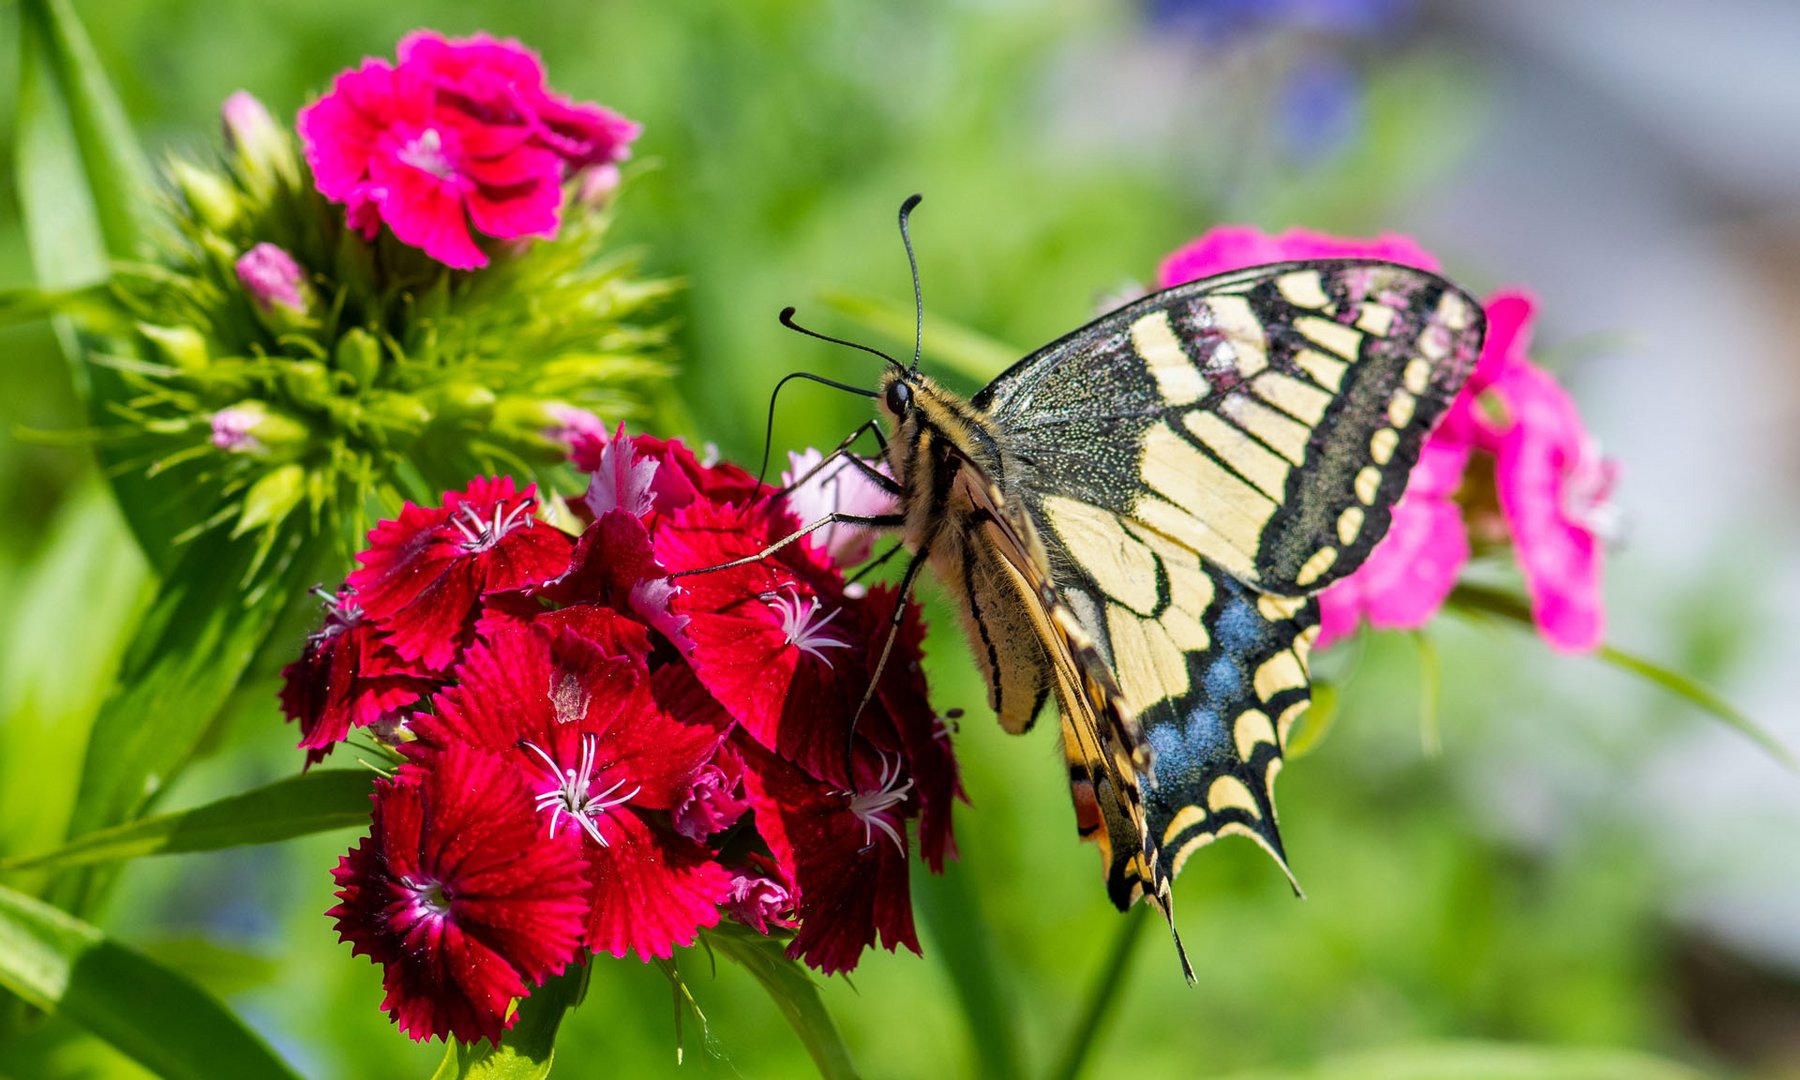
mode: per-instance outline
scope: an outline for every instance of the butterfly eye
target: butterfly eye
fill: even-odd
[[[912,392],[909,385],[903,380],[898,379],[890,383],[886,391],[885,403],[888,410],[897,416],[904,415],[912,403]]]

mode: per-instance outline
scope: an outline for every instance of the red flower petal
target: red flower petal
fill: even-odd
[[[730,889],[730,875],[711,858],[706,848],[680,837],[656,831],[630,811],[608,814],[602,828],[608,846],[587,844],[594,885],[587,941],[592,950],[622,957],[629,948],[642,959],[670,957],[675,946],[693,944],[699,929],[718,924],[718,905]]]
[[[322,760],[354,728],[367,726],[388,717],[433,691],[438,683],[416,665],[407,664],[388,646],[355,604],[353,591],[346,586],[337,597],[328,598],[325,625],[309,638],[300,658],[283,668],[280,698],[285,716],[301,724],[300,748],[308,750],[307,766]]]
[[[590,890],[577,839],[570,835],[551,841],[541,834],[528,791],[516,772],[493,755],[461,745],[435,758],[430,769],[407,766],[396,779],[377,781],[372,829],[336,870],[340,903],[328,912],[343,939],[384,967],[385,1008],[413,1038],[500,1039],[510,1001],[576,959]]]
[[[908,606],[877,686],[882,717],[894,730],[914,784],[919,815],[918,840],[921,856],[934,872],[942,872],[946,859],[955,855],[951,816],[954,800],[967,797],[962,788],[946,722],[931,709],[922,665],[925,624],[916,604]],[[861,608],[865,647],[873,667],[889,636],[894,609],[900,598],[893,588],[883,585],[871,590]],[[858,730],[880,743],[881,725],[859,723]]]
[[[370,533],[370,548],[357,556],[363,565],[347,579],[367,614],[384,628],[390,644],[406,659],[420,659],[435,671],[447,667],[460,647],[472,637],[477,601],[483,593],[520,589],[554,580],[567,572],[573,548],[569,536],[535,519],[535,486],[518,494],[510,478],[475,478],[464,492],[447,492],[444,507],[433,510],[407,503],[398,519],[381,522]]]
[[[911,912],[903,827],[892,810],[879,810],[871,796],[882,790],[879,772],[883,767],[873,756],[858,761],[858,797],[836,791],[753,743],[745,740],[737,746],[746,764],[745,787],[754,809],[757,827],[778,863],[797,882],[800,928],[788,953],[827,974],[854,969],[864,949],[878,942],[892,952],[902,944],[916,953],[920,952]],[[879,819],[896,830],[900,843],[877,823]]]
[[[687,616],[693,670],[705,686],[755,740],[821,776],[845,785],[851,720],[868,687],[855,616],[840,593],[816,591],[835,584],[836,576],[819,554],[792,543],[771,558],[732,569],[684,577],[674,605],[676,613]],[[785,530],[792,518],[778,511],[747,511],[700,501],[670,515],[656,536],[658,559],[672,570],[712,566],[758,552],[775,530]]]

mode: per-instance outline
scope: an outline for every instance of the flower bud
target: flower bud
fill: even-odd
[[[331,374],[323,363],[309,360],[297,360],[283,363],[281,373],[281,387],[291,400],[303,406],[313,408],[327,408],[334,397]]]
[[[578,206],[589,209],[600,209],[606,206],[621,183],[621,171],[615,163],[606,163],[585,168],[577,175],[575,201]]]
[[[491,390],[478,384],[463,382],[453,382],[437,388],[429,400],[433,413],[447,419],[488,419],[493,413],[498,396]]]
[[[196,219],[208,229],[215,232],[225,231],[236,221],[242,209],[238,195],[228,180],[217,173],[181,159],[175,159],[169,166],[171,177]]]
[[[185,373],[194,374],[206,368],[210,360],[210,350],[205,336],[192,326],[160,326],[141,322],[136,328],[154,347],[157,353],[170,364]]]
[[[289,463],[270,470],[258,478],[246,491],[239,514],[239,519],[232,532],[233,537],[241,536],[254,530],[279,524],[300,502],[306,491],[307,473],[298,463]]]
[[[411,443],[433,419],[432,412],[417,398],[407,394],[377,391],[358,404],[358,414],[372,443],[387,449],[401,449]]]
[[[305,425],[292,418],[273,411],[262,401],[247,399],[213,413],[210,418],[212,445],[225,452],[266,458],[289,455],[307,441],[308,431]]]
[[[291,137],[275,120],[259,100],[247,92],[241,90],[230,95],[222,105],[221,114],[225,142],[239,175],[247,188],[257,195],[267,199],[279,182],[295,183],[298,176],[298,165]]]
[[[283,248],[265,241],[256,245],[235,261],[235,269],[238,280],[255,307],[258,318],[274,334],[312,326],[317,305],[317,296],[303,268]]]
[[[355,381],[357,387],[365,389],[373,385],[379,374],[381,362],[381,348],[373,335],[359,327],[352,327],[341,336],[335,346],[333,354],[333,365]]]

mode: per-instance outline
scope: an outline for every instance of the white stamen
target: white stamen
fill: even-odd
[[[450,159],[444,153],[441,134],[434,128],[428,128],[416,138],[405,144],[396,155],[401,162],[430,173],[442,179],[448,179],[456,175]]]
[[[402,875],[399,880],[402,886],[414,893],[416,902],[431,916],[441,917],[449,913],[450,901],[442,883],[432,880],[418,881],[408,876]]]
[[[489,550],[514,529],[520,527],[531,528],[536,521],[530,512],[534,506],[534,500],[526,498],[510,511],[505,509],[504,501],[495,503],[492,522],[485,521],[471,506],[463,506],[460,515],[452,518],[450,522],[462,535],[461,550],[473,554]]]
[[[783,633],[788,643],[825,663],[829,669],[833,666],[821,649],[850,647],[848,642],[839,640],[824,631],[840,612],[836,610],[826,611],[816,597],[801,601],[791,589],[786,595],[776,593],[766,600],[781,618]]]
[[[914,783],[910,778],[901,783],[900,759],[897,755],[890,759],[887,754],[881,753],[882,768],[875,790],[857,793],[851,798],[849,809],[865,825],[865,847],[873,844],[874,829],[879,829],[893,842],[898,850],[904,852],[904,841],[894,825],[885,815],[906,800]]]
[[[1615,540],[1620,533],[1621,517],[1619,509],[1609,498],[1614,477],[1596,442],[1584,440],[1576,459],[1564,476],[1558,491],[1558,509],[1565,520],[1588,532],[1604,543]]]
[[[574,819],[591,838],[602,847],[610,846],[598,828],[597,819],[607,811],[628,802],[638,794],[642,787],[636,785],[628,792],[617,794],[627,781],[621,779],[597,794],[588,794],[595,773],[598,734],[586,731],[581,737],[582,748],[579,768],[559,769],[555,760],[544,750],[533,743],[521,741],[518,746],[535,753],[545,764],[555,785],[535,795],[536,810],[552,812],[549,835],[553,838],[564,813]]]

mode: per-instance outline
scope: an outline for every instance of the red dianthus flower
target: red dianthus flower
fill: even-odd
[[[478,601],[483,594],[540,585],[561,576],[568,570],[573,544],[566,534],[536,522],[535,486],[518,493],[509,477],[476,479],[462,492],[448,493],[442,508],[428,509],[408,503],[397,520],[380,522],[370,533],[370,548],[357,556],[363,565],[347,579],[368,617],[379,623],[393,648],[405,659],[419,659],[432,670],[444,670],[472,634]]]
[[[405,766],[393,780],[377,780],[372,828],[336,869],[340,903],[328,912],[343,939],[384,968],[385,1008],[413,1038],[500,1039],[511,1000],[526,994],[529,986],[563,970],[578,954],[590,890],[576,835],[544,837],[525,780],[495,754],[459,744],[435,759],[429,769]]]

